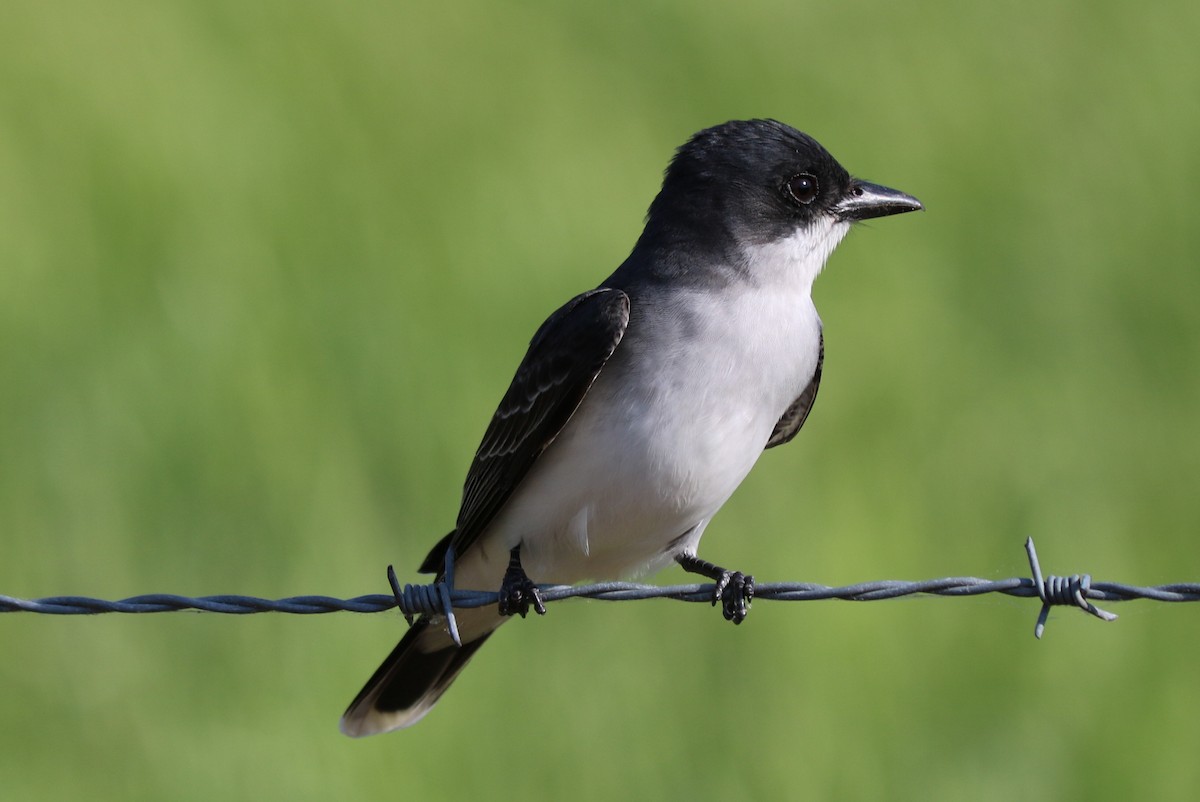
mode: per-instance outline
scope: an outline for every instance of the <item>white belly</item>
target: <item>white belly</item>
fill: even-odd
[[[635,303],[626,337],[566,427],[538,461],[477,544],[459,561],[459,587],[498,587],[512,547],[521,544],[522,563],[534,582],[570,583],[588,579],[615,579],[659,569],[683,549],[693,550],[705,524],[727,500],[757,460],[783,412],[800,395],[815,371],[821,325],[805,284],[788,290],[740,286],[722,295],[673,295],[670,307]]]

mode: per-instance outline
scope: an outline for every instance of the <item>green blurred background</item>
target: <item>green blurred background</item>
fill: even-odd
[[[413,568],[454,519],[462,477],[482,429],[536,325],[561,301],[601,280],[629,251],[671,151],[695,130],[734,117],[775,116],[817,136],[852,172],[919,195],[929,211],[859,227],[839,250],[815,289],[829,347],[820,404],[794,444],[770,453],[708,531],[702,555],[769,580],[850,581],[971,574],[994,578],[1026,574],[1021,541],[1034,534],[1048,570],[1140,583],[1199,581],[1200,349],[1200,7],[1194,2],[840,2],[577,4],[524,2],[388,3],[5,2],[0,28],[0,593],[18,596],[242,593],[268,596],[383,593],[386,564]],[[1122,605],[1115,625],[1057,612],[1042,643],[1033,641],[1034,602],[993,599],[760,605],[739,630],[700,605],[571,603],[504,629],[419,729],[356,742],[337,734],[337,715],[404,628],[398,616],[0,616],[0,796],[6,799],[672,798],[1193,799],[1200,790],[1200,610],[1145,602]]]

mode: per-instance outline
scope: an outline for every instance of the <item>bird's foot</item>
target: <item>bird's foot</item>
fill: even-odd
[[[725,619],[739,625],[745,619],[751,606],[755,588],[753,576],[737,571],[729,571],[692,555],[683,554],[675,559],[685,571],[698,574],[713,580],[715,584],[712,602],[714,606],[720,601]]]
[[[518,613],[524,619],[532,606],[539,615],[544,615],[547,611],[537,586],[528,576],[521,565],[519,545],[511,550],[510,562],[500,587],[498,607],[500,615],[508,617]]]
[[[755,587],[753,576],[737,572],[724,571],[721,576],[717,579],[713,602],[714,607],[721,600],[724,618],[731,621],[735,624],[739,624],[744,621],[750,609]]]

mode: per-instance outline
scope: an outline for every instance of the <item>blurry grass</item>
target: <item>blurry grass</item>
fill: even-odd
[[[115,597],[144,592],[354,595],[382,590],[382,565],[412,566],[451,524],[468,458],[532,330],[563,299],[598,282],[629,251],[670,150],[696,129],[733,117],[772,115],[814,133],[854,172],[917,194],[930,211],[854,231],[816,287],[830,349],[820,403],[796,444],[768,455],[708,532],[704,555],[767,578],[825,581],[1023,572],[1020,540],[1033,533],[1050,570],[1147,583],[1197,579],[1198,374],[1200,61],[1195,4],[765,4],[743,7],[660,2],[631,8],[547,4],[13,3],[0,16],[0,593],[24,596],[76,593]],[[504,630],[420,730],[357,743],[336,735],[335,717],[399,632],[393,617],[2,618],[0,785],[11,799],[354,798],[389,794],[477,797],[499,789],[562,798],[788,796],[835,799],[1047,796],[1191,798],[1197,784],[1194,610],[1127,604],[1113,626],[1058,613],[1045,642],[1032,642],[1033,606],[1010,600],[919,601],[892,604],[762,605],[738,632],[696,606],[575,604]]]

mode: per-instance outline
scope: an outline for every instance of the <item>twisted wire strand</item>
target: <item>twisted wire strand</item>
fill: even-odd
[[[973,577],[946,577],[918,581],[882,580],[837,587],[801,582],[756,583],[753,600],[798,601],[834,600],[875,601],[919,594],[947,597],[975,596],[996,593],[1016,597],[1037,598],[1043,603],[1034,635],[1041,638],[1051,606],[1074,606],[1102,620],[1114,620],[1116,616],[1095,606],[1094,602],[1121,602],[1139,599],[1175,603],[1200,601],[1200,583],[1178,583],[1147,587],[1120,583],[1091,581],[1090,575],[1043,576],[1031,538],[1025,544],[1033,576],[990,580]],[[445,582],[400,587],[390,566],[388,575],[394,593],[365,595],[343,600],[326,596],[300,596],[273,600],[237,595],[190,597],[167,594],[149,594],[113,601],[77,596],[61,596],[27,600],[0,594],[0,612],[22,612],[61,615],[86,615],[108,613],[162,613],[188,610],[237,615],[271,612],[298,614],[320,614],[336,612],[378,613],[398,608],[407,618],[424,614],[444,615],[453,622],[453,610],[487,606],[498,603],[498,592],[455,589]],[[583,597],[603,601],[628,601],[661,598],[690,602],[714,603],[715,583],[661,586],[624,582],[606,582],[580,586],[550,585],[539,586],[544,603]],[[453,560],[447,560],[452,581]]]

